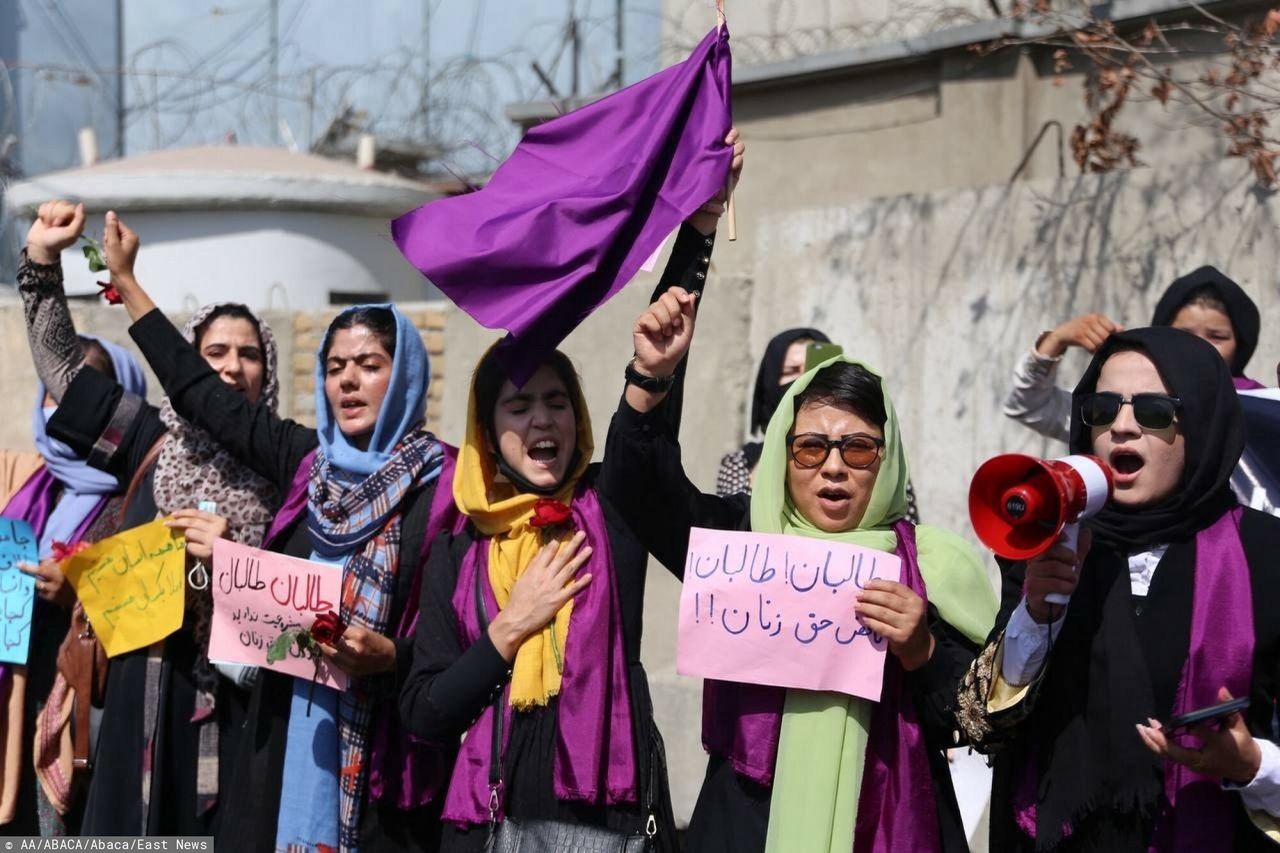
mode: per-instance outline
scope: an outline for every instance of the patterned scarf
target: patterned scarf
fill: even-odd
[[[153,493],[158,511],[164,515],[183,508],[196,508],[202,500],[216,502],[218,514],[228,519],[231,538],[243,544],[259,546],[279,497],[276,487],[237,460],[207,433],[179,416],[166,396],[159,411],[168,433],[154,467]],[[215,805],[217,793],[217,758],[216,693],[219,678],[206,658],[213,606],[209,586],[202,590],[187,585],[187,608],[194,620],[193,629],[198,655],[192,672],[198,692],[193,723],[200,725],[197,792],[197,809],[200,814]],[[264,360],[264,380],[260,402],[274,412],[278,407],[279,385],[276,344],[270,326],[260,318],[258,322]],[[182,334],[194,347],[196,330],[223,302],[204,306],[188,320]],[[158,695],[158,677],[147,681]]]
[[[340,615],[343,621],[382,634],[387,634],[400,554],[402,504],[407,495],[438,477],[444,460],[443,447],[430,432],[417,428],[404,437],[380,468],[368,476],[353,475],[333,465],[326,455],[318,453],[311,469],[308,490],[308,524],[316,560],[343,563]],[[276,849],[317,849],[337,836],[338,848],[344,852],[358,849],[360,816],[368,780],[368,747],[377,684],[375,679],[352,679],[349,688],[340,694],[322,687],[315,690],[320,714],[309,719],[298,707],[298,691],[310,691],[310,685],[298,679],[287,738],[285,780],[277,832]],[[317,724],[327,706],[337,721],[337,742],[325,736],[331,730]],[[291,796],[295,781],[316,793],[303,799]],[[337,787],[337,812],[326,807]],[[318,755],[333,749],[337,765]],[[322,772],[328,767],[336,767],[337,774]],[[330,829],[336,816],[336,834]]]

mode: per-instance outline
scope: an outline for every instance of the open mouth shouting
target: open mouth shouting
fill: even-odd
[[[1117,487],[1126,486],[1134,484],[1145,465],[1145,459],[1137,450],[1126,446],[1118,446],[1111,451],[1108,461],[1114,473],[1114,480]]]
[[[536,442],[528,449],[527,454],[531,461],[537,466],[546,470],[554,470],[560,455],[560,447],[558,442],[552,439],[543,439]]]

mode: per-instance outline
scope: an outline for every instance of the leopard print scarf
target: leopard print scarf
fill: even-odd
[[[247,467],[225,450],[206,432],[178,416],[167,397],[161,405],[160,416],[169,432],[154,468],[153,492],[158,510],[166,514],[182,508],[196,508],[201,501],[216,501],[218,514],[228,519],[231,539],[243,544],[258,546],[273,516],[279,493],[274,485]],[[203,687],[210,687],[217,679],[205,662],[203,651],[207,646],[212,609],[211,595],[208,588],[199,590],[188,585],[188,610],[194,618],[194,632],[201,654],[196,674]],[[278,405],[279,385],[276,343],[271,329],[265,320],[258,319],[264,361],[264,380],[260,403],[275,411]],[[203,307],[190,318],[182,331],[186,340],[194,345],[195,330],[221,304],[211,304]]]

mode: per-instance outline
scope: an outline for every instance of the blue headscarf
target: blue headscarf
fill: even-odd
[[[391,304],[353,306],[340,314],[334,323],[357,310],[373,308],[389,309],[396,321],[396,340],[389,384],[366,451],[358,449],[341,433],[325,393],[324,348],[332,338],[333,323],[316,357],[316,408],[320,449],[308,479],[308,523],[313,549],[310,560],[342,567],[344,592],[350,585],[356,592],[339,613],[345,621],[382,633],[387,629],[399,560],[400,534],[399,506],[407,493],[439,477],[444,449],[428,432],[402,444],[397,457],[392,451],[422,422],[430,372],[428,355],[415,326]],[[316,849],[322,845],[348,851],[358,842],[360,815],[368,779],[368,736],[374,711],[373,702],[361,687],[342,692],[294,679],[276,833],[276,849]],[[342,767],[364,768],[343,782]]]
[[[332,323],[317,355],[315,383],[317,429],[321,453],[337,468],[350,473],[367,475],[375,472],[388,461],[395,446],[410,430],[425,420],[424,408],[430,375],[429,357],[416,328],[392,303],[352,306],[338,315],[334,322],[358,310],[374,308],[387,309],[394,315],[396,326],[396,340],[390,380],[367,450],[357,449],[341,432],[331,411],[325,391],[325,374],[324,351],[332,336]]]
[[[46,468],[63,487],[63,491],[40,536],[39,553],[41,560],[51,556],[53,541],[70,542],[74,534],[106,496],[119,490],[120,485],[116,477],[91,467],[65,444],[47,435],[46,423],[57,407],[44,408],[47,389],[43,382],[38,382],[32,427],[36,447],[44,459]],[[120,346],[99,337],[85,335],[103,347],[111,360],[118,384],[127,392],[146,397],[146,379],[141,367],[131,354]]]

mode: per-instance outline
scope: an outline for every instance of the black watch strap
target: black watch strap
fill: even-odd
[[[661,393],[669,391],[675,382],[675,375],[664,377],[653,377],[640,373],[635,366],[635,358],[626,365],[625,376],[627,382],[651,393]]]

